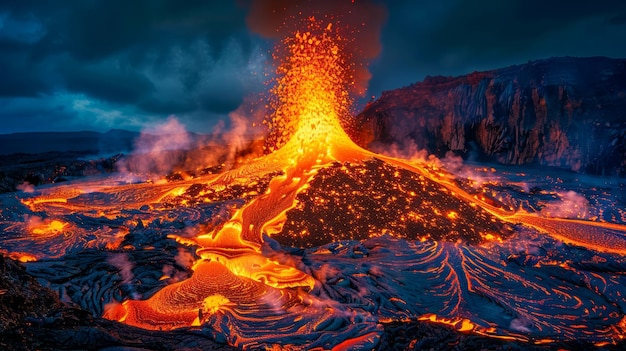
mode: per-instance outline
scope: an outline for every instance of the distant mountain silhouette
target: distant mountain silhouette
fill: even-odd
[[[106,153],[115,153],[132,151],[135,139],[139,136],[139,132],[134,132],[116,129],[103,133],[89,131],[67,132],[41,132],[17,133],[0,135],[0,155],[6,155],[18,153],[35,154],[50,152],[63,152],[68,151],[80,153],[91,153],[95,154]]]
[[[358,117],[361,144],[382,147],[392,144],[405,145],[410,144],[440,157],[451,151],[466,157],[477,157],[506,164],[520,165],[537,164],[564,168],[578,172],[626,176],[626,59],[614,59],[601,57],[581,58],[564,57],[534,61],[519,65],[457,77],[428,77],[423,81],[400,89],[384,92],[380,98],[369,104]]]

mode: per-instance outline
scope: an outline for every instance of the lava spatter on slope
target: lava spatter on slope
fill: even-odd
[[[306,189],[297,195],[297,205],[289,211],[282,231],[271,238],[289,246],[304,247],[318,246],[341,240],[363,240],[373,237],[384,235],[412,240],[440,240],[473,244],[510,236],[513,232],[509,225],[473,203],[455,197],[453,192],[427,177],[395,166],[377,159],[373,159],[359,164],[337,163],[319,170]]]
[[[267,190],[270,180],[281,173],[279,172],[274,172],[260,177],[252,177],[241,182],[237,182],[227,183],[222,186],[217,186],[213,184],[208,184],[196,183],[191,185],[184,190],[183,194],[168,198],[167,204],[171,206],[184,206],[193,205],[201,203],[209,203],[220,202],[229,200],[242,199],[248,201],[263,193]]]

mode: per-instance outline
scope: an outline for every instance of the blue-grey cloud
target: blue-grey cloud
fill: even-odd
[[[252,0],[215,1],[195,0],[185,1],[163,0],[102,0],[64,1],[0,1],[0,115],[3,121],[0,133],[33,130],[91,129],[102,130],[118,127],[135,129],[174,114],[194,131],[207,132],[220,120],[224,120],[250,94],[267,88],[263,83],[270,68],[268,55],[272,42],[258,36],[249,29],[245,18],[262,18],[250,15]],[[427,75],[457,75],[554,56],[599,56],[626,57],[626,3],[620,0],[568,1],[513,0],[439,1],[410,0],[370,0],[386,7],[386,16],[363,17],[363,23],[387,18],[381,34],[382,50],[369,66],[373,76],[369,86],[369,95],[379,95],[381,91],[401,87],[421,80]],[[287,6],[293,2],[264,0],[263,4]],[[372,35],[364,41],[377,42],[377,35]],[[321,3],[312,1],[313,7]]]
[[[104,100],[123,103],[135,103],[154,89],[152,82],[143,74],[132,67],[120,67],[111,63],[100,65],[80,65],[70,61],[61,70],[66,88],[70,91],[82,93]]]
[[[19,130],[20,120],[24,129],[54,129],[56,111],[48,111],[51,117],[47,124],[34,124],[40,114],[54,102],[59,103],[58,93],[84,97],[83,101],[90,101],[90,107],[79,111],[71,106],[65,106],[66,114],[75,116],[76,123],[65,123],[67,127],[84,125],[85,116],[92,112],[93,128],[101,129],[122,121],[111,116],[141,116],[147,121],[176,114],[196,125],[201,125],[205,118],[205,131],[237,107],[245,95],[264,88],[259,78],[264,67],[250,65],[258,60],[251,56],[267,50],[266,43],[248,33],[245,23],[246,8],[235,2],[225,2],[153,0],[126,1],[122,0],[92,0],[57,4],[46,1],[0,3],[0,66],[3,72],[0,84],[0,98],[39,98],[31,100],[30,108],[20,103],[11,104],[10,114],[21,117],[13,123],[2,125],[5,132]],[[7,118],[10,111],[6,110],[1,113]]]
[[[563,1],[515,0],[506,1],[492,0],[462,1],[458,0],[425,1],[400,0],[388,2],[389,20],[382,33],[383,49],[382,54],[372,67],[374,77],[370,85],[374,94],[422,80],[427,75],[457,75],[522,63],[532,60],[557,56],[595,56],[626,57],[626,3],[619,0],[607,0],[589,1],[581,0]]]

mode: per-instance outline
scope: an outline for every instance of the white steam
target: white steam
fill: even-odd
[[[552,203],[547,203],[541,212],[542,215],[548,217],[578,219],[588,219],[589,217],[590,205],[588,200],[584,196],[573,191],[568,191],[566,192],[559,192],[557,193],[560,199],[560,201]]]
[[[134,174],[160,177],[172,171],[176,165],[180,162],[185,150],[188,150],[192,145],[192,138],[185,128],[174,116],[170,116],[165,122],[143,130],[138,138],[135,142],[135,149],[132,155],[126,159],[118,163],[118,168],[122,173],[129,174]]]
[[[28,193],[32,193],[36,190],[35,189],[34,185],[33,185],[28,182],[24,182],[16,186],[16,189],[23,192]]]

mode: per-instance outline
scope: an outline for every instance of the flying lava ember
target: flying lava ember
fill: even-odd
[[[271,133],[266,141],[266,154],[222,173],[161,183],[95,185],[98,181],[41,189],[18,200],[3,197],[3,231],[18,234],[2,243],[10,255],[28,262],[29,271],[68,298],[112,320],[147,329],[195,328],[239,348],[336,349],[376,349],[388,324],[418,322],[444,324],[461,332],[539,344],[578,339],[600,346],[619,342],[626,338],[626,258],[626,227],[623,220],[612,222],[547,217],[456,178],[433,162],[413,162],[374,153],[357,146],[343,129],[348,124],[356,67],[344,48],[350,42],[342,25],[324,16],[306,18],[304,25],[281,42],[274,57],[278,62],[276,84],[272,90],[274,114],[266,121]],[[56,258],[66,255],[66,265],[81,261],[79,249],[115,253],[104,265],[120,268],[117,282],[96,273],[85,274],[75,289],[71,279],[88,268],[75,268],[74,273],[51,273]],[[97,296],[85,297],[89,279],[103,281]],[[160,236],[162,240],[175,239],[179,244],[156,245],[148,237]],[[152,273],[138,277],[141,270],[136,262],[148,262]],[[28,217],[10,216],[24,209],[32,214]],[[167,261],[158,251],[172,252]],[[187,268],[179,258],[187,257]]]

